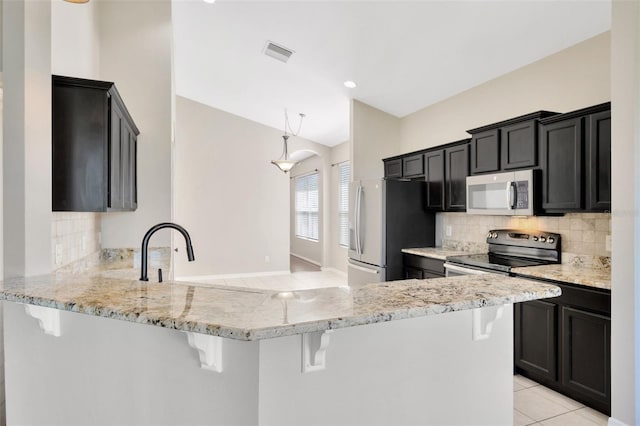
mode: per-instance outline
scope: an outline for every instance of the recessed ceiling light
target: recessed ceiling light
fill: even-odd
[[[344,86],[348,88],[353,89],[357,87],[357,84],[353,81],[348,80],[350,81],[344,81]]]
[[[209,3],[211,4],[215,2],[215,0],[203,0],[204,2]]]

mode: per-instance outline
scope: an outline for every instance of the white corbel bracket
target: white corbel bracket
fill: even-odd
[[[190,332],[186,332],[189,346],[197,350],[202,370],[203,369],[219,373],[223,372],[222,343],[223,339],[220,337]]]
[[[60,311],[56,309],[41,306],[29,305],[24,305],[26,314],[37,320],[40,328],[46,334],[57,337],[61,337]]]
[[[302,372],[304,373],[323,370],[326,368],[326,351],[329,345],[330,339],[330,335],[334,330],[326,330],[322,331],[302,334]]]
[[[473,309],[472,314],[472,339],[475,341],[488,339],[491,334],[494,322],[502,317],[504,309],[503,304],[498,306],[495,306]]]

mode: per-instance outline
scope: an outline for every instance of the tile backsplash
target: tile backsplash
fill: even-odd
[[[51,258],[52,270],[57,270],[76,261],[92,255],[98,259],[101,249],[100,239],[101,223],[101,217],[99,213],[76,212],[52,212],[51,234],[52,244],[51,243],[52,254]]]
[[[465,213],[439,213],[440,237],[444,248],[456,248],[469,251],[486,250],[486,235],[489,229],[513,229],[546,231],[560,234],[562,238],[563,263],[575,256],[610,257],[611,253],[606,248],[606,241],[611,232],[611,217],[609,213],[574,213],[556,217],[541,216],[521,217],[495,216],[469,215]]]

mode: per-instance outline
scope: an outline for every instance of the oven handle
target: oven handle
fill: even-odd
[[[457,272],[461,274],[470,275],[477,275],[486,274],[489,272],[479,270],[462,267],[454,264],[448,263],[444,263],[444,267],[447,271],[450,270],[454,272]]]

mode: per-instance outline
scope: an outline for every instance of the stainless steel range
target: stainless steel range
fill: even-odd
[[[489,251],[485,254],[474,254],[455,256],[448,256],[444,265],[447,277],[453,276],[490,273],[495,273],[509,276],[512,268],[519,267],[561,263],[561,238],[559,234],[540,231],[526,231],[505,229],[489,231],[486,241],[489,245]]]

